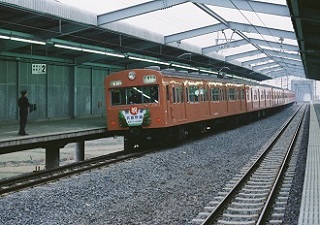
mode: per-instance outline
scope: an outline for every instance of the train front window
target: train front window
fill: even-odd
[[[111,92],[111,105],[125,105],[126,103],[126,98],[125,89],[121,89],[117,88],[118,89],[112,89]]]
[[[158,103],[159,101],[159,88],[156,84],[151,86],[142,86],[123,88],[117,88],[111,89],[110,94],[111,92],[111,105],[115,106],[122,105],[136,104],[147,103]]]

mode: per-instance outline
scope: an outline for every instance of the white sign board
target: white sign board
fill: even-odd
[[[32,74],[46,74],[47,69],[46,68],[46,64],[32,64]]]

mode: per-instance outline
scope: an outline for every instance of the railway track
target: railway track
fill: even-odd
[[[285,207],[294,173],[295,164],[297,156],[297,153],[293,151],[294,144],[299,132],[306,110],[306,106],[302,106],[282,127],[265,146],[261,148],[259,152],[227,185],[204,209],[192,221],[193,224],[209,225],[214,224],[227,224],[238,225],[261,224],[281,224],[284,215]]]
[[[70,164],[54,169],[48,170],[40,171],[6,180],[0,181],[0,196],[27,188],[53,181],[76,174],[110,165],[119,162],[134,158],[140,157],[148,153],[153,152],[151,151],[136,152],[130,153],[120,152],[112,153],[107,155],[94,158],[83,161]]]

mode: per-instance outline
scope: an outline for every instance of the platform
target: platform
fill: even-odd
[[[0,143],[6,141],[21,139],[25,139],[42,136],[49,135],[82,131],[87,130],[103,128],[106,129],[106,117],[102,116],[98,117],[90,117],[71,119],[50,120],[38,121],[27,121],[26,132],[30,135],[26,136],[18,136],[19,126],[19,120],[15,123],[11,122],[7,123],[0,123]]]
[[[311,225],[320,224],[320,167],[320,130],[319,126],[320,114],[320,102],[315,102],[310,104],[310,116],[309,137],[307,155],[306,168],[304,182],[300,211],[299,220],[299,225]]]
[[[30,145],[35,145],[41,142],[55,141],[65,139],[76,139],[80,137],[85,136],[99,134],[103,136],[107,131],[106,122],[106,118],[101,116],[102,117],[91,117],[72,119],[50,120],[34,122],[28,122],[26,129],[26,132],[30,135],[24,136],[18,136],[19,122],[15,123],[1,123],[0,128],[0,154],[7,153],[8,148],[13,148],[15,145],[20,151],[24,148],[33,148],[33,146],[27,146]]]
[[[25,136],[18,136],[19,122],[15,123],[0,123],[0,154],[4,154],[13,152],[26,150],[36,148],[46,148],[46,168],[55,168],[59,166],[60,155],[59,150],[69,143],[76,143],[75,153],[78,161],[84,160],[84,141],[114,136],[108,132],[106,125],[106,118],[101,116],[102,117],[91,117],[72,119],[51,120],[32,122],[32,121],[27,124],[26,131],[29,135]]]

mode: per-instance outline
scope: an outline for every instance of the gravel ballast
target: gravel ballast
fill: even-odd
[[[186,142],[178,146],[139,158],[121,163],[49,184],[11,194],[0,198],[0,224],[95,224],[148,224],[152,225],[177,224],[188,224],[203,208],[235,175],[260,148],[276,131],[279,127],[293,112],[298,106],[295,105],[279,113],[264,119],[235,129],[222,132],[200,139]]]

